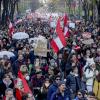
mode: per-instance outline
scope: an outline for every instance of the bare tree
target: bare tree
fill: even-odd
[[[34,11],[40,7],[40,5],[39,0],[32,0],[30,5],[32,10],[33,11]]]
[[[9,0],[3,0],[3,7],[2,20],[2,24],[8,23],[7,22],[7,21],[9,14],[8,8]]]

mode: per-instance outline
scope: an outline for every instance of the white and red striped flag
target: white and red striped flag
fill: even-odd
[[[64,43],[65,39],[62,38],[58,36],[59,37],[57,37],[54,39],[52,39],[50,45],[51,43],[51,46],[56,54],[57,52],[58,54],[58,51],[62,49],[64,46],[65,48],[65,41]]]
[[[68,27],[64,27],[64,36],[68,38],[70,36]]]
[[[51,40],[51,46],[56,54],[57,53],[58,53],[59,50],[66,46],[66,41],[64,35],[63,30],[60,24],[60,17],[57,22],[56,29],[57,37],[56,38]]]
[[[68,17],[65,13],[63,20],[64,20],[64,36],[68,38],[70,36],[68,26]]]
[[[22,22],[23,20],[22,19],[18,19],[15,23],[15,25]]]
[[[53,22],[52,21],[52,16],[50,16],[49,19],[49,23]]]
[[[11,38],[14,32],[14,27],[12,23],[10,21],[9,25],[9,29],[8,34]]]
[[[57,21],[56,30],[57,35],[61,34],[63,31],[63,29],[60,22],[61,20],[60,16]],[[62,35],[63,35],[63,34],[62,33]]]
[[[64,28],[68,23],[68,17],[66,13],[63,18],[64,22]]]

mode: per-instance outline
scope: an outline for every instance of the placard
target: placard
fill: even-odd
[[[82,43],[86,45],[90,45],[95,42],[94,41],[93,39],[86,39],[88,40],[83,40]]]
[[[45,37],[41,36],[39,36],[36,41],[35,43],[37,44],[34,46],[34,54],[38,56],[47,57],[47,39]]]
[[[87,32],[84,32],[82,35],[83,38],[86,39],[90,39],[91,37],[91,33]]]
[[[75,23],[69,23],[69,27],[71,28],[75,28]]]

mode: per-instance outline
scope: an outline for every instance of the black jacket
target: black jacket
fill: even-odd
[[[74,93],[75,93],[79,90],[81,89],[81,78],[80,80],[79,76],[75,76],[75,75],[71,73],[67,76],[66,81],[66,86]]]

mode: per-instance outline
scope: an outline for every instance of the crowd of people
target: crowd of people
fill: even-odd
[[[37,18],[37,20],[27,19],[25,19],[15,25],[14,26],[14,31],[17,32],[24,32],[28,33],[30,38],[33,37],[40,35],[44,36],[48,41],[48,46],[47,46],[49,50],[47,53],[47,57],[42,57],[34,55],[34,47],[31,46],[27,39],[19,40],[15,40],[10,37],[9,37],[7,28],[2,27],[0,31],[0,51],[7,51],[11,52],[16,56],[10,57],[9,58],[6,54],[2,57],[0,57],[0,100],[99,100],[100,98],[100,26],[97,24],[90,22],[85,23],[84,21],[81,21],[77,23],[75,28],[70,28],[69,26],[69,37],[66,38],[66,43],[67,43],[66,47],[62,48],[57,54],[52,50],[50,43],[51,39],[55,36],[55,28],[49,26],[50,22]],[[87,32],[91,33],[91,37],[90,38],[95,42],[91,43],[83,43],[82,41],[84,38],[82,34],[85,32]],[[22,74],[24,79],[27,83],[29,87],[31,92],[27,93],[24,88],[28,86],[24,84],[23,84],[22,80],[18,77],[20,72]],[[79,47],[78,49],[74,47]],[[84,40],[88,40],[87,38]]]

